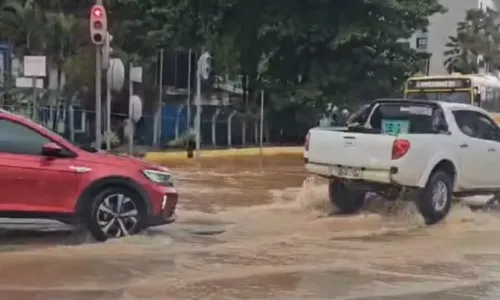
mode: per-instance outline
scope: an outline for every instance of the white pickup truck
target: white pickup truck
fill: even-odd
[[[308,133],[305,146],[304,157],[308,171],[330,179],[329,189],[331,202],[336,205],[341,213],[354,213],[363,206],[367,192],[376,193],[390,201],[403,197],[414,200],[427,224],[433,224],[442,220],[449,213],[452,196],[466,196],[496,194],[500,193],[500,176],[496,167],[500,167],[500,128],[487,112],[480,108],[464,104],[417,100],[397,99],[382,99],[373,102],[363,108],[350,119],[346,128],[313,128]]]

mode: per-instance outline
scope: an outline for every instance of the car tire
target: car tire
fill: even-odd
[[[338,208],[338,213],[343,214],[352,214],[357,212],[364,206],[365,202],[366,192],[364,191],[348,188],[350,187],[340,180],[335,180],[331,179],[329,185],[329,195],[331,203]]]
[[[146,216],[146,208],[144,203],[138,194],[128,189],[119,187],[113,187],[104,189],[95,196],[91,202],[91,206],[87,220],[87,228],[96,241],[105,241],[110,238],[120,238],[129,235],[133,235],[139,233],[144,227]]]
[[[444,219],[448,214],[451,208],[453,188],[453,181],[452,176],[442,171],[436,171],[431,174],[425,187],[417,194],[416,205],[420,213],[423,217],[427,225],[432,225],[437,223]]]

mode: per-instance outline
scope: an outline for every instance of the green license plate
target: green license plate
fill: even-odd
[[[409,132],[410,121],[406,120],[389,120],[383,119],[382,122],[382,133],[391,135],[406,134]]]

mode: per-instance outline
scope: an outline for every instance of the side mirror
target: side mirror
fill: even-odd
[[[62,152],[62,148],[58,145],[55,143],[47,143],[42,146],[42,155],[45,156],[52,157],[56,157]]]
[[[481,95],[482,94],[476,94],[474,97],[474,104],[478,106],[479,108],[481,105],[481,100],[482,102]]]

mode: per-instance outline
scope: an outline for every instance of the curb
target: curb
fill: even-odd
[[[237,158],[254,157],[259,156],[261,152],[261,148],[242,148],[240,149],[232,149],[210,150],[202,150],[200,153],[200,158]],[[194,158],[187,158],[187,154],[186,151],[178,151],[174,152],[147,152],[143,158],[143,159],[154,162],[173,161],[177,162],[194,160]],[[289,155],[298,156],[303,154],[303,147],[268,147],[266,148],[262,148],[262,155],[266,157],[285,155]]]

